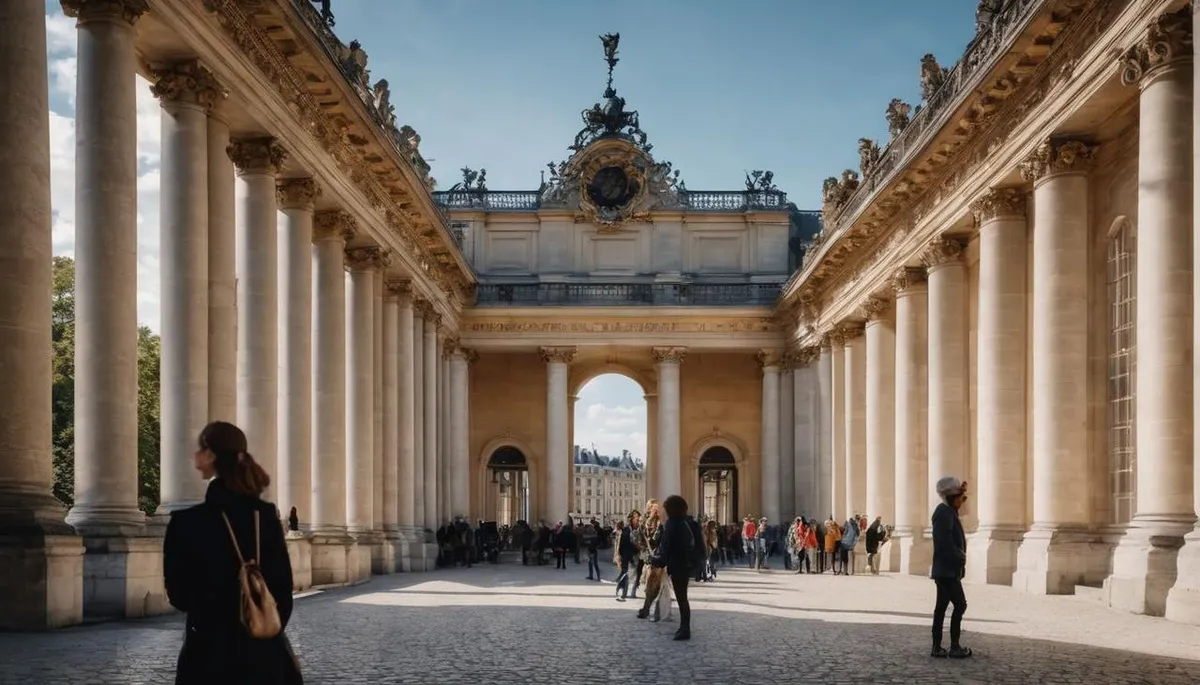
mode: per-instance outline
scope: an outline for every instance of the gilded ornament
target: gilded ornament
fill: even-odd
[[[1159,16],[1153,19],[1144,35],[1120,57],[1121,77],[1123,85],[1139,84],[1148,76],[1158,69],[1192,57],[1193,31],[1192,9],[1186,5],[1179,10]]]
[[[1009,187],[1000,187],[989,189],[969,204],[970,208],[977,222],[981,224],[990,220],[1002,217],[1020,217],[1025,215],[1025,198],[1020,189]]]

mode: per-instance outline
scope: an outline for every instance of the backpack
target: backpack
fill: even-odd
[[[698,523],[692,517],[685,520],[691,532],[691,543],[688,547],[688,564],[690,569],[697,570],[704,567],[707,556],[707,548],[704,541],[704,535]]]
[[[228,517],[223,511],[222,515],[240,564],[239,576],[240,596],[240,619],[250,637],[258,639],[269,639],[278,636],[283,630],[275,599],[271,594],[262,573],[258,560],[260,556],[260,512],[254,511],[255,540],[255,556],[249,560],[245,560]]]

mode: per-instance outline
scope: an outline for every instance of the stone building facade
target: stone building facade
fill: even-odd
[[[646,493],[643,464],[633,459],[627,450],[619,457],[611,457],[599,454],[596,450],[575,445],[572,518],[587,521],[594,517],[603,524],[611,524],[617,520],[624,520],[630,511],[636,509],[640,511],[646,500]]]

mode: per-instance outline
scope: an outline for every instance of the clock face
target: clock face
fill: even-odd
[[[613,166],[602,167],[597,171],[587,185],[588,196],[596,206],[605,209],[617,209],[629,203],[636,195],[639,189],[637,181],[629,177],[621,167]]]

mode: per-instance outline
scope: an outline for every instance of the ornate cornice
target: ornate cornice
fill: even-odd
[[[277,203],[279,209],[313,209],[315,201],[321,194],[321,189],[313,178],[288,178],[277,180]]]
[[[355,218],[350,214],[342,210],[326,210],[315,214],[313,225],[313,243],[338,241],[344,243],[353,238],[357,232]]]
[[[109,20],[122,19],[132,25],[149,9],[147,0],[59,0],[65,15],[77,19],[79,24],[97,20]]]
[[[570,364],[575,358],[577,351],[577,347],[540,347],[539,352],[542,360],[547,363],[557,363]]]
[[[652,350],[652,356],[655,363],[673,363],[677,364],[681,363],[687,352],[687,347],[654,347]]]
[[[764,371],[768,369],[774,369],[779,370],[783,362],[784,354],[778,350],[764,350],[757,351],[756,358],[760,366]]]
[[[818,361],[821,353],[821,348],[825,346],[824,340],[821,345],[816,345],[804,346],[797,349],[793,355],[795,368],[806,368]]]
[[[1063,173],[1084,173],[1089,170],[1098,147],[1076,139],[1057,140],[1046,137],[1019,166],[1022,179],[1035,182],[1048,176]]]
[[[262,137],[234,141],[227,148],[228,155],[235,165],[239,175],[247,173],[278,173],[287,157],[287,152],[274,138]]]
[[[1009,187],[998,187],[989,189],[970,203],[970,208],[977,222],[982,223],[1002,217],[1023,217],[1025,213],[1025,198],[1020,189]]]
[[[152,85],[150,90],[164,106],[175,103],[195,105],[211,113],[216,102],[224,99],[228,96],[228,92],[210,71],[201,65],[198,60],[191,59],[151,70]]]
[[[900,267],[893,272],[889,278],[889,284],[893,290],[898,296],[914,286],[925,283],[926,279],[926,274],[925,269],[909,267]]]
[[[942,236],[933,240],[922,254],[921,259],[926,268],[931,270],[943,265],[961,260],[962,253],[964,249],[963,243],[958,239]]]
[[[1152,20],[1145,34],[1119,58],[1122,84],[1127,85],[1140,84],[1160,68],[1192,60],[1193,28],[1192,9],[1188,4],[1179,10],[1159,16]]]
[[[886,315],[890,309],[891,305],[891,301],[876,297],[868,297],[859,307],[861,316],[871,322],[886,319]]]
[[[353,272],[376,271],[384,271],[391,265],[392,255],[390,251],[376,246],[370,246],[349,249],[345,251],[346,259],[346,264],[349,271]]]

